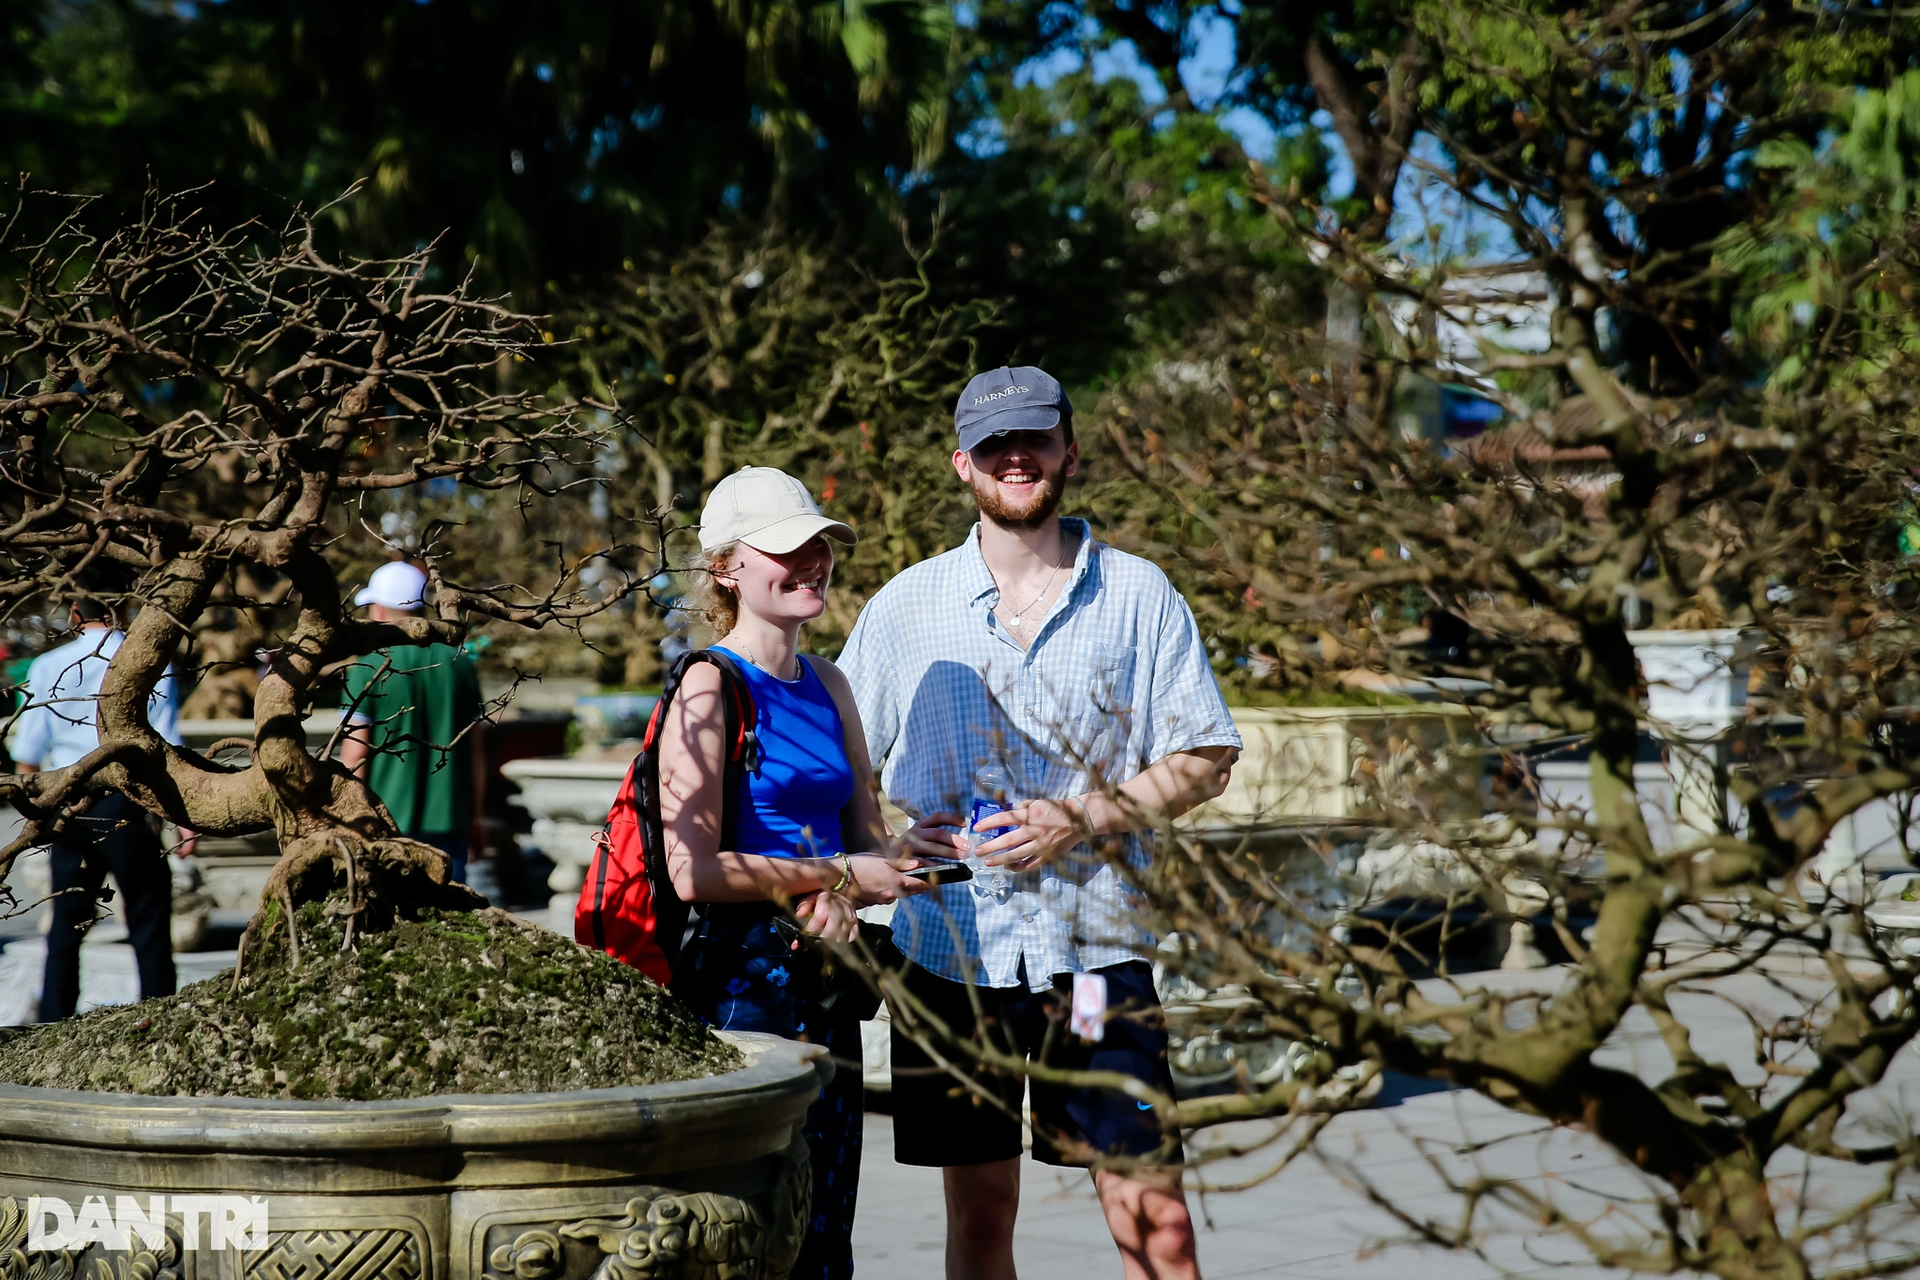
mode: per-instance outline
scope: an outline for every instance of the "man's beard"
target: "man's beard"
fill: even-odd
[[[1030,530],[1042,527],[1055,516],[1064,494],[1065,484],[1065,469],[1063,465],[1059,470],[1045,473],[1033,496],[1024,506],[1014,507],[1006,503],[999,493],[997,483],[989,473],[976,476],[972,485],[977,507],[983,517],[1003,528],[1015,530]]]

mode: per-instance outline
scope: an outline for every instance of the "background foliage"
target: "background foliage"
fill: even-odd
[[[23,476],[48,467],[97,487],[54,540],[52,497],[12,523],[36,558],[15,599],[44,595],[95,536],[193,605],[249,609],[262,638],[287,637],[255,710],[309,701],[333,657],[372,648],[335,590],[398,549],[434,563],[444,636],[484,614],[510,665],[644,684],[673,580],[654,565],[682,548],[708,487],[741,463],[787,466],[863,532],[813,644],[831,650],[878,583],[962,537],[971,516],[948,470],[949,405],[969,373],[1006,362],[1044,363],[1073,390],[1087,474],[1071,500],[1108,539],[1164,564],[1192,603],[1230,691],[1250,701],[1328,697],[1337,677],[1447,675],[1505,771],[1473,771],[1454,810],[1392,801],[1379,770],[1380,834],[1450,855],[1492,918],[1518,923],[1522,881],[1558,912],[1567,983],[1522,1020],[1484,989],[1436,1005],[1396,924],[1378,946],[1324,926],[1254,852],[1172,841],[1139,886],[1159,936],[1188,939],[1188,979],[1245,990],[1229,1014],[1311,1050],[1299,1072],[1262,1089],[1145,1103],[1185,1127],[1263,1114],[1302,1118],[1338,1070],[1401,1069],[1598,1136],[1641,1173],[1658,1225],[1583,1239],[1596,1258],[1638,1271],[1861,1279],[1911,1270],[1913,1130],[1861,1147],[1842,1122],[1920,1031],[1920,978],[1908,959],[1878,951],[1859,902],[1802,888],[1843,819],[1920,784],[1910,728],[1920,561],[1913,327],[1920,276],[1920,27],[1886,2],[1402,0],[1321,6],[1036,0],[554,4],[382,0],[332,7],[45,0],[9,11],[0,61],[0,148],[35,182],[99,196],[74,225],[123,225],[154,182],[218,217],[304,205],[314,220],[272,218],[360,263],[338,275],[211,246],[190,210],[168,231],[260,296],[312,274],[317,296],[450,284],[438,304],[512,329],[437,355],[460,403],[367,399],[397,375],[357,346],[372,328],[331,331],[371,390],[333,413],[325,467],[287,470],[332,382],[285,407],[256,393],[252,358],[218,370],[216,410],[164,404],[192,387],[140,371],[159,349],[109,341],[92,311],[148,268],[137,245],[74,291],[48,266],[14,317],[10,415]],[[1642,816],[1636,764],[1653,725],[1632,630],[1738,626],[1762,639],[1752,703],[1782,736],[1728,772],[1747,819],[1672,842]],[[1757,1083],[1699,1050],[1666,997],[1692,979],[1655,942],[1672,927],[1700,931],[1698,962],[1728,976],[1781,949],[1834,975],[1834,992],[1755,1035]],[[1792,1153],[1885,1169],[1887,1190],[1806,1231],[1772,1183]],[[1589,812],[1528,794],[1527,744],[1541,733],[1588,752]],[[286,592],[174,553],[172,506],[202,519],[189,533],[233,560],[304,574],[302,621],[287,629]],[[1657,1087],[1599,1057],[1636,1009],[1656,1021],[1677,1071]],[[1541,1226],[1586,1230],[1511,1187],[1467,1189],[1468,1215],[1423,1235],[1471,1249],[1476,1205],[1505,1194]],[[296,509],[298,563],[265,536],[287,513],[267,482],[316,495]],[[164,609],[144,612],[145,662],[156,675],[177,640]],[[117,508],[116,449],[146,457],[141,506]],[[1428,410],[1451,396],[1498,414],[1479,435]],[[480,429],[502,412],[525,430],[504,470]],[[41,445],[50,409],[105,428]],[[162,307],[146,325],[195,350],[201,333]],[[1874,1257],[1829,1267],[1857,1223]],[[544,649],[507,628],[576,623]],[[228,519],[234,492],[260,491],[247,529]],[[289,739],[278,769],[325,781]],[[274,404],[251,439],[230,436],[256,402]],[[488,309],[475,290],[509,294],[530,316]],[[46,778],[16,791],[50,810]]]
[[[429,490],[387,495],[336,549],[353,566],[418,545],[437,519],[466,526],[445,550],[473,581],[508,580],[530,560],[575,561],[587,576],[656,507],[684,526],[720,473],[750,461],[791,467],[865,534],[816,643],[830,651],[867,593],[891,571],[956,542],[971,517],[946,472],[946,413],[968,373],[1004,362],[1040,362],[1066,380],[1081,408],[1088,476],[1077,501],[1113,537],[1166,563],[1201,611],[1222,655],[1303,655],[1254,670],[1270,682],[1304,679],[1320,646],[1267,609],[1256,565],[1222,539],[1218,512],[1245,511],[1257,492],[1217,467],[1221,429],[1257,456],[1267,433],[1347,413],[1349,392],[1399,404],[1403,390],[1352,385],[1317,344],[1365,341],[1353,294],[1311,257],[1308,231],[1333,232],[1410,262],[1535,253],[1557,236],[1556,192],[1498,170],[1577,143],[1590,149],[1594,246],[1608,266],[1665,287],[1599,301],[1601,354],[1639,394],[1723,398],[1760,376],[1785,389],[1897,357],[1908,336],[1886,266],[1886,222],[1912,205],[1920,114],[1912,19],[1879,4],[1812,9],[1761,1],[1672,13],[1671,31],[1628,62],[1595,70],[1582,8],[1364,3],[1311,7],[1195,3],[888,0],[506,4],[482,0],[367,0],[345,5],[35,0],[9,7],[0,42],[0,157],[35,186],[98,194],[102,223],[135,209],[147,187],[192,188],[214,221],[305,206],[342,252],[392,256],[434,243],[434,263],[548,315],[545,344],[501,378],[604,403],[617,445],[572,479],[561,519],[536,526],[504,497],[477,508]],[[1554,376],[1512,368],[1491,378],[1518,405],[1548,410],[1575,390]],[[1435,197],[1475,234],[1443,245],[1425,236]],[[1182,477],[1176,493],[1145,483],[1158,458]],[[1839,328],[1808,319],[1846,297]],[[1423,602],[1407,600],[1391,622],[1417,620]]]

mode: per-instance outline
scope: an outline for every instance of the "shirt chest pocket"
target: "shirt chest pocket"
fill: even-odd
[[[1077,652],[1068,671],[1054,678],[1043,702],[1051,703],[1051,727],[1057,727],[1062,762],[1078,769],[1098,769],[1109,774],[1125,763],[1116,758],[1132,736],[1131,729],[1144,708],[1137,706],[1137,651],[1133,646],[1091,645]]]
[[[1087,658],[1090,708],[1109,718],[1124,718],[1130,721],[1134,714],[1136,650],[1133,646],[1095,645]]]

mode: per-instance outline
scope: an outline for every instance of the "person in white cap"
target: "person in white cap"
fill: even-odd
[[[342,713],[351,727],[343,740],[340,761],[367,781],[404,835],[433,845],[449,856],[453,879],[464,883],[469,852],[479,850],[474,827],[484,799],[485,777],[482,706],[476,663],[461,647],[401,645],[360,658],[347,669]],[[423,613],[425,573],[406,561],[392,561],[377,568],[354,600],[376,621],[393,621]]]
[[[823,515],[801,483],[776,469],[752,467],[722,479],[708,499],[701,524],[703,610],[717,644],[752,693],[759,760],[743,777],[732,815],[721,813],[725,790],[723,676],[710,662],[688,666],[665,716],[659,751],[660,810],[669,871],[681,900],[708,905],[675,971],[675,989],[716,1028],[766,1032],[821,1044],[843,1062],[858,1063],[862,1044],[857,1014],[823,997],[807,953],[796,953],[778,903],[788,903],[808,931],[840,941],[857,934],[856,908],[923,891],[926,886],[906,874],[918,860],[871,855],[868,851],[955,853],[952,833],[911,832],[902,847],[890,841],[880,813],[859,716],[846,681],[830,661],[799,653],[799,629],[822,613],[835,557],[829,540],[853,543],[853,529]],[[862,1090],[859,1070],[843,1068],[809,1110],[804,1130],[813,1167],[813,1211],[793,1274],[796,1280],[845,1280],[853,1271],[851,1237],[861,1150]]]

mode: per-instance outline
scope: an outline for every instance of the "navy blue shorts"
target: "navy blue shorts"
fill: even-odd
[[[1072,975],[1056,975],[1052,990],[974,988],[984,1019],[977,1021],[967,986],[909,966],[904,975],[908,990],[956,1035],[969,1040],[983,1031],[1004,1052],[1061,1069],[1117,1072],[1132,1076],[1172,1096],[1166,1028],[1148,963],[1136,961],[1095,971],[1107,978],[1109,1015],[1102,1041],[1088,1042],[1067,1030]],[[943,1167],[1016,1159],[1022,1152],[1020,1108],[1025,1076],[982,1069],[973,1078],[1002,1102],[998,1107],[978,1097],[904,1033],[896,1018],[891,1041],[895,1153],[900,1163]],[[1165,1165],[1184,1159],[1177,1134],[1164,1133],[1152,1111],[1121,1091],[1033,1082],[1032,1086],[1033,1156],[1046,1164],[1088,1166],[1100,1155],[1122,1155]]]

